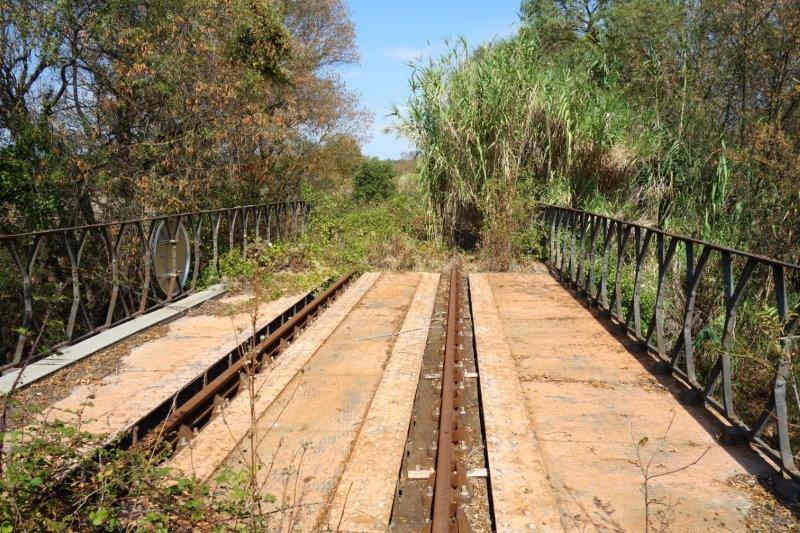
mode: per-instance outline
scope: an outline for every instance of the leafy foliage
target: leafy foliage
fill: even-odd
[[[390,197],[395,191],[395,186],[394,182],[395,172],[394,168],[391,162],[387,161],[383,161],[377,158],[365,158],[360,165],[357,170],[354,177],[354,193],[357,200],[370,202],[377,200],[384,200]]]
[[[794,1],[731,2],[652,2],[645,0],[524,0],[521,5],[522,27],[516,36],[470,49],[460,42],[438,60],[415,65],[411,80],[412,98],[402,126],[421,149],[422,177],[447,237],[453,237],[463,225],[478,233],[492,256],[513,256],[505,236],[514,231],[514,220],[525,217],[532,200],[549,201],[598,210],[797,262],[800,255],[796,242],[799,224],[798,107],[800,100],[796,81],[800,75],[800,9]]]
[[[0,6],[0,60],[0,154],[5,184],[2,202],[7,233],[141,215],[150,213],[285,199],[298,195],[300,178],[307,174],[309,160],[322,167],[334,157],[327,145],[346,136],[357,138],[363,117],[355,99],[329,67],[357,60],[352,26],[341,0],[236,0],[95,2],[88,0],[12,0]],[[50,215],[44,218],[30,211],[47,204]],[[5,191],[25,191],[25,198]]]
[[[291,52],[291,37],[278,12],[272,4],[264,4],[254,1],[250,6],[250,12],[244,12],[238,18],[238,24],[235,29],[230,44],[232,57],[266,78],[272,78],[285,81],[290,77],[285,64]]]

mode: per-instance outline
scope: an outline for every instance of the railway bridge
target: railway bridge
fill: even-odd
[[[253,293],[230,294],[207,273],[231,249],[246,255],[250,243],[290,238],[303,231],[307,205],[292,203],[238,208],[1,237],[19,277],[20,323],[5,325],[3,345],[10,361],[0,379],[1,392],[48,405],[42,415],[80,424],[84,430],[108,436],[109,446],[136,446],[157,436],[175,447],[168,465],[213,484],[221,468],[257,466],[257,489],[271,496],[277,531],[736,531],[773,529],[797,495],[798,393],[792,363],[797,357],[797,302],[800,267],[618,219],[556,206],[543,206],[540,218],[546,259],[521,273],[470,272],[455,261],[442,273],[351,272],[308,293],[272,299]],[[96,273],[82,271],[81,258],[93,253],[106,256],[108,268]],[[41,353],[45,340],[57,351]],[[45,299],[53,292],[72,298]]]

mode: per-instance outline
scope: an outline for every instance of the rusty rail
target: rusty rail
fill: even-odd
[[[182,439],[191,437],[193,429],[198,428],[207,422],[221,401],[236,394],[243,378],[260,372],[265,362],[275,357],[343,290],[355,276],[355,272],[350,272],[334,283],[320,294],[315,295],[316,291],[310,292],[282,314],[241,344],[202,375],[153,411],[144,416],[121,442],[120,447],[130,446],[158,427],[158,434],[176,444]]]
[[[463,426],[459,409],[463,407],[463,364],[459,365],[462,346],[459,326],[461,305],[460,292],[461,278],[458,266],[454,265],[451,273],[450,282],[445,350],[443,366],[441,399],[433,506],[431,529],[433,533],[467,533],[471,530],[460,503],[469,495],[465,468],[456,453],[456,449],[464,439]]]
[[[548,204],[542,208],[548,232],[548,265],[565,284],[573,288],[611,316],[628,333],[640,342],[641,347],[656,357],[661,371],[672,373],[684,381],[688,388],[682,396],[684,402],[709,406],[731,424],[724,436],[729,443],[750,442],[770,456],[784,473],[800,480],[794,454],[799,436],[789,431],[800,423],[800,392],[792,367],[798,359],[798,313],[800,309],[800,266],[607,216]],[[740,324],[751,327],[747,347],[735,342],[738,311]],[[763,334],[751,324],[760,315],[773,329]],[[758,361],[734,352],[755,347],[761,352]],[[758,293],[748,300],[748,291]],[[646,295],[649,306],[641,304]]]
[[[150,311],[167,305],[195,291],[205,270],[210,266],[218,270],[220,257],[227,251],[238,249],[246,256],[249,243],[259,239],[270,241],[292,237],[302,230],[310,207],[302,202],[282,203],[244,206],[40,231],[11,235],[0,235],[0,268],[7,273],[0,278],[0,307],[3,311],[0,327],[0,371],[42,356],[59,347],[77,342]],[[167,272],[157,277],[156,259],[161,261],[159,267]],[[163,250],[163,256],[154,258],[153,249]]]

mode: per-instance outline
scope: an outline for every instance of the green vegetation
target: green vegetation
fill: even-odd
[[[3,234],[200,209],[305,199],[314,205],[310,219],[297,238],[254,243],[245,253],[235,250],[220,256],[219,272],[209,269],[202,273],[202,284],[224,279],[256,293],[260,300],[309,289],[353,269],[438,270],[448,253],[433,236],[425,201],[414,186],[405,194],[396,194],[395,167],[413,173],[413,160],[386,162],[361,157],[359,128],[370,121],[334,70],[357,59],[353,27],[343,0],[217,1],[171,1],[11,0],[0,5],[0,185]],[[89,434],[67,424],[34,422],[38,405],[18,405],[14,394],[0,399],[0,531],[265,531],[283,518],[280,513],[267,513],[252,471],[227,471],[207,485],[164,468],[169,446],[160,444],[123,451],[104,450],[105,436]],[[43,247],[35,274],[35,305],[45,311],[43,323],[34,324],[32,352],[46,353],[66,327],[63,310],[72,285],[50,280],[47,268],[63,270],[68,263],[57,243]],[[108,296],[103,281],[107,248],[97,234],[89,237],[79,272],[87,318],[101,324],[104,317]],[[8,362],[22,312],[19,302],[23,284],[7,247],[0,250],[0,313],[4,341],[0,364]]]
[[[365,158],[360,165],[355,174],[354,179],[354,194],[356,199],[363,202],[371,202],[377,200],[384,200],[388,198],[397,190],[394,181],[395,175],[395,171],[391,162],[387,161],[383,161],[377,158]]]
[[[168,444],[159,442],[126,450],[109,450],[105,448],[106,436],[87,433],[79,427],[58,422],[47,422],[27,425],[4,435],[6,442],[14,444],[3,458],[0,474],[0,533],[38,531],[48,532],[71,531],[141,531],[156,532],[179,531],[273,531],[285,517],[284,513],[265,510],[266,504],[274,502],[274,498],[253,488],[253,471],[222,468],[211,482],[202,482],[163,465],[172,450]],[[14,405],[14,410],[19,413],[31,406]]]
[[[189,526],[212,522],[219,517],[209,506],[209,489],[188,479],[175,478],[170,472],[158,466],[161,451],[152,455],[140,452],[103,452],[101,438],[60,423],[46,423],[13,432],[5,437],[17,443],[3,460],[3,474],[0,478],[0,531],[119,531],[131,526],[140,530],[164,531],[179,524]],[[93,447],[99,450],[88,461],[82,454]]]
[[[238,250],[221,258],[220,274],[233,283],[249,283],[256,279],[268,297],[311,288],[330,278],[342,276],[350,270],[431,271],[438,271],[449,257],[449,252],[430,231],[430,220],[422,197],[403,194],[394,194],[383,200],[364,203],[341,194],[313,193],[308,191],[308,199],[314,207],[304,232],[295,239],[273,243],[257,242],[249,251],[246,260]]]
[[[357,61],[353,25],[341,0],[173,0],[96,2],[92,0],[8,0],[0,4],[0,159],[0,218],[4,234],[130,218],[152,214],[295,199],[303,178],[323,187],[341,169],[342,160],[358,154],[358,126],[366,119],[356,99],[336,76],[334,68]]]
[[[795,2],[652,2],[648,0],[573,1],[525,0],[521,5],[522,28],[516,36],[472,49],[459,42],[444,57],[415,66],[411,81],[412,97],[402,125],[421,151],[421,177],[432,200],[445,235],[453,240],[460,229],[477,232],[490,257],[498,257],[499,267],[508,266],[514,257],[507,229],[526,219],[533,201],[551,202],[616,215],[796,262],[800,257],[797,229],[800,225],[799,115],[800,12]]]
[[[506,271],[534,258],[546,260],[545,231],[538,216],[539,203],[569,205],[800,263],[800,8],[795,0],[732,2],[724,0],[522,0],[518,34],[473,48],[458,40],[443,57],[413,66],[409,109],[399,119],[420,152],[393,162],[362,157],[355,128],[365,115],[330,68],[356,60],[353,27],[339,0],[217,1],[94,2],[9,0],[0,7],[2,78],[0,84],[0,220],[6,233],[198,208],[302,198],[314,205],[309,222],[295,240],[254,243],[245,254],[237,249],[221,256],[219,271],[203,272],[203,284],[223,279],[254,288],[265,298],[305,290],[352,270],[439,270],[449,256],[449,246],[476,247],[482,268]],[[225,472],[216,492],[206,485],[175,476],[161,467],[162,451],[110,453],[85,461],[79,451],[98,448],[102,438],[54,423],[13,434],[16,443],[0,457],[0,530],[265,529],[268,524],[245,472]],[[733,354],[737,410],[751,424],[769,397],[780,353],[771,271],[758,269],[740,306]],[[714,257],[698,290],[693,334],[700,377],[706,376],[720,352],[724,319],[721,266]],[[679,248],[665,287],[666,336],[671,343],[679,333],[685,301],[685,249]],[[21,283],[6,250],[0,252],[0,303],[4,303],[3,324],[18,324]],[[621,264],[609,263],[609,295],[615,294],[618,270],[623,315],[631,314],[634,287],[631,244]],[[641,303],[644,328],[654,314],[657,272],[653,245],[642,274]],[[82,276],[104,268],[100,243],[93,243]],[[60,285],[37,306],[66,302],[68,285]],[[788,279],[790,307],[797,307],[800,279]],[[800,406],[791,404],[793,438],[800,437]],[[602,249],[597,241],[593,271],[599,280]],[[47,326],[63,331],[63,319],[53,316]]]
[[[205,209],[297,200],[302,184],[323,191],[333,191],[348,183],[361,159],[359,136],[366,115],[334,71],[357,60],[352,21],[342,0],[174,0],[97,2],[93,0],[11,0],[0,3],[0,233],[9,234]],[[81,316],[77,330],[105,323],[111,289],[105,277],[113,236],[88,235],[77,277],[63,276],[70,268],[65,239],[78,249],[78,233],[42,242],[33,269],[35,324],[26,327],[25,351],[48,353],[59,335],[65,338],[70,293],[81,287]],[[27,262],[30,242],[17,241],[17,249],[0,246],[0,367],[17,358],[16,340],[24,323],[22,275],[13,254],[17,253]],[[118,263],[125,298],[138,291],[145,277],[141,253],[127,234],[121,241]]]

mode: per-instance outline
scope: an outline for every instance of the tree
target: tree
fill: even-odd
[[[113,2],[92,0],[10,0],[0,5],[0,204],[8,232],[162,212],[296,197],[309,159],[331,139],[343,134],[356,138],[365,118],[354,96],[330,68],[357,60],[352,22],[342,0],[120,0]],[[32,213],[29,205],[47,206]]]
[[[390,197],[395,191],[394,179],[395,175],[394,169],[392,163],[388,161],[383,161],[377,158],[366,158],[362,162],[357,171],[354,178],[354,195],[357,200],[369,202],[386,199]]]

